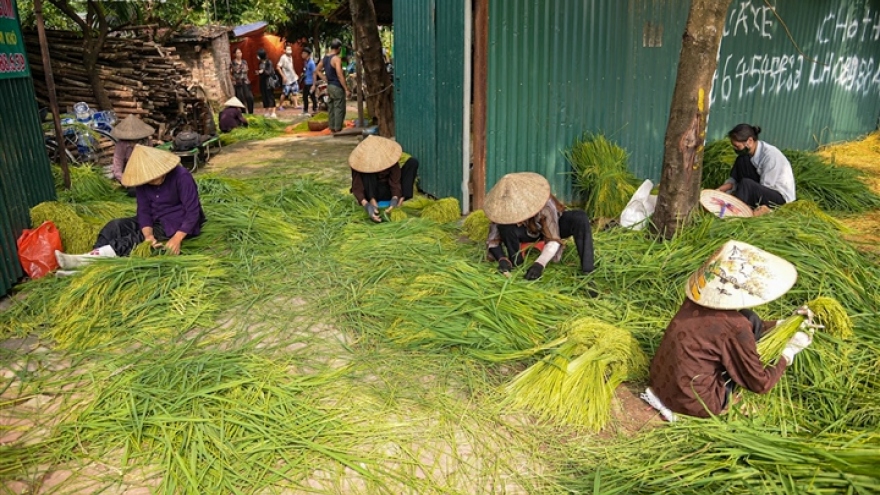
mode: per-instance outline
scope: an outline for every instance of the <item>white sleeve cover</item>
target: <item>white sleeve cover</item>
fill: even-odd
[[[556,254],[560,247],[559,243],[555,241],[551,241],[546,243],[541,253],[536,262],[546,267],[549,262]]]

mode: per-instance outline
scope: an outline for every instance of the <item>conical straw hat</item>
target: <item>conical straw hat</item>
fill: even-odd
[[[145,123],[135,115],[131,114],[111,130],[111,134],[114,138],[122,140],[139,140],[150,136],[156,131],[153,127]]]
[[[737,217],[753,217],[753,211],[748,205],[734,196],[725,193],[714,189],[703,189],[700,195],[700,203],[706,210],[714,214],[720,218]]]
[[[127,187],[139,186],[151,181],[169,172],[177,166],[180,162],[180,157],[172,153],[148,146],[136,145],[127,164],[121,180],[122,184]]]
[[[497,224],[515,224],[526,220],[537,214],[545,205],[551,194],[549,182],[539,174],[530,172],[511,173],[502,177],[490,191],[487,195],[484,202],[484,212],[490,221]]]
[[[348,160],[350,167],[356,171],[363,173],[373,173],[385,170],[397,163],[400,159],[402,152],[401,146],[396,142],[390,139],[378,136],[367,136],[351,153]]]
[[[736,310],[753,307],[770,302],[784,295],[794,284],[797,278],[796,268],[784,259],[742,242],[730,240],[719,249],[693,274],[689,278],[686,284],[686,295],[692,301],[702,306],[715,309],[732,309]]]
[[[244,109],[246,108],[244,104],[236,97],[232,97],[224,103],[224,107],[235,107],[239,108]]]

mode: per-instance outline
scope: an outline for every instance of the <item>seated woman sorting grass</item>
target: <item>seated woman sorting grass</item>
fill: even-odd
[[[738,156],[732,168],[730,178],[717,189],[733,195],[751,207],[756,209],[754,214],[759,215],[770,212],[769,206],[779,206],[796,200],[794,177],[791,164],[779,149],[758,139],[762,128],[740,123],[727,134]]]
[[[111,135],[117,139],[112,160],[111,171],[114,178],[121,183],[123,174],[135,146],[139,144],[146,146],[151,146],[152,144],[150,137],[155,133],[155,129],[142,121],[135,115],[130,115],[112,130]],[[134,196],[134,190],[129,187],[128,192],[129,196]]]
[[[404,154],[400,145],[392,140],[377,136],[367,136],[352,152],[349,157],[352,179],[351,191],[359,203],[365,210],[372,221],[378,223],[382,221],[379,212],[379,203],[388,201],[387,213],[413,197],[415,180],[417,175],[419,164],[415,158]]]
[[[219,113],[219,124],[221,132],[227,133],[240,126],[248,127],[248,123],[242,114],[246,107],[237,97],[233,97],[223,104],[225,108]]]
[[[588,274],[594,270],[593,242],[589,218],[583,210],[566,210],[565,206],[551,194],[549,181],[537,173],[524,172],[504,175],[485,198],[484,211],[490,222],[487,243],[489,259],[498,262],[498,270],[506,275],[515,267],[522,264],[524,260],[520,247],[521,243],[545,242],[540,256],[528,269],[525,275],[526,280],[535,280],[541,277],[546,266],[551,260],[558,262],[561,258],[564,246],[564,238],[573,236],[580,259],[581,271]]]
[[[736,384],[757,393],[766,393],[777,383],[787,366],[791,365],[796,354],[811,344],[812,334],[799,331],[789,340],[778,363],[765,368],[758,353],[756,343],[762,334],[776,325],[777,321],[762,321],[750,308],[773,301],[787,292],[798,277],[794,266],[781,258],[742,242],[728,241],[689,278],[686,285],[686,300],[667,328],[650,367],[649,389],[641,396],[669,421],[675,421],[674,413],[703,417],[720,414],[729,406]],[[801,306],[795,313],[811,316],[808,308]]]
[[[73,255],[55,251],[56,258],[61,268],[68,270],[77,268],[97,257],[127,256],[141,242],[149,240],[154,248],[163,248],[174,255],[180,254],[181,244],[185,238],[199,235],[201,227],[206,220],[200,201],[197,186],[190,172],[180,165],[180,158],[172,153],[154,148],[136,145],[122,178],[123,185],[136,188],[137,212],[135,217],[112,220],[101,229],[92,252],[81,255]]]

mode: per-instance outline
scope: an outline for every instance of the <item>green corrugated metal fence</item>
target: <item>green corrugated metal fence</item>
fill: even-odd
[[[30,226],[29,209],[40,202],[55,199],[55,193],[48,159],[44,148],[36,101],[30,77],[10,79],[0,79],[0,295],[6,294],[23,274],[17,255],[16,241],[22,230]]]
[[[437,197],[452,196],[462,200],[462,190],[463,58],[464,3],[460,0],[394,1],[395,37],[395,102],[396,138],[405,151],[415,156],[420,161],[419,180],[420,188]]]

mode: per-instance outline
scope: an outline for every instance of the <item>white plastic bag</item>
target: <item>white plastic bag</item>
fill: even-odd
[[[655,209],[658,196],[649,194],[653,188],[653,183],[649,180],[645,180],[637,190],[621,214],[620,219],[620,225],[626,228],[630,228],[634,230],[640,230],[644,228],[645,222],[653,213]]]

